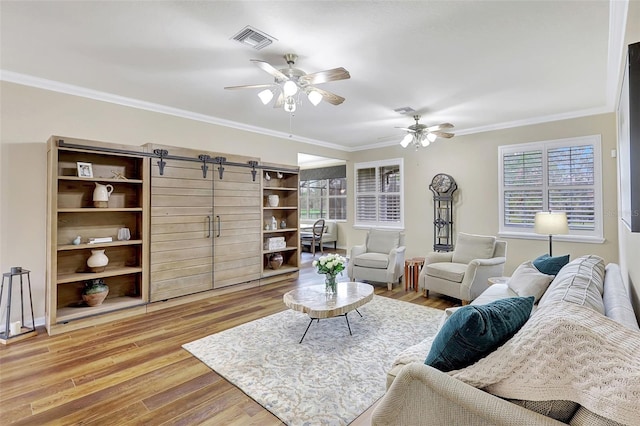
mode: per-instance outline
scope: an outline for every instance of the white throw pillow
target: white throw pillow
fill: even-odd
[[[543,274],[533,265],[531,261],[527,261],[520,265],[514,272],[507,282],[508,287],[510,288],[521,297],[535,296],[534,304],[543,296],[554,276]]]

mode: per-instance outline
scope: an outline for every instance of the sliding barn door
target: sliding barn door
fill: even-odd
[[[208,173],[204,179],[200,163],[188,161],[168,160],[161,176],[156,160],[152,158],[151,201],[151,217],[150,300],[153,302],[213,289],[214,236],[213,197],[213,173]]]
[[[261,199],[260,178],[259,173],[254,182],[250,168],[225,165],[222,180],[218,172],[214,170],[214,227],[215,231],[214,242],[214,289],[252,281],[259,280],[262,268],[261,255],[261,229],[262,225],[261,214]],[[243,157],[241,161],[237,157],[228,161],[245,163],[249,160]]]

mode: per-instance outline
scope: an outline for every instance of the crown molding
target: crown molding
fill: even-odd
[[[240,130],[324,147],[341,151],[348,150],[343,146],[327,142],[263,128],[194,112],[108,93],[28,75],[0,69],[0,80],[42,89],[120,105],[174,116]]]
[[[571,112],[537,117],[526,119],[500,123],[472,128],[455,130],[455,135],[460,136],[468,135],[525,126],[564,120],[602,114],[612,112],[614,110],[607,105],[602,107],[594,108]],[[393,146],[399,146],[400,138],[399,136],[396,141],[383,142],[357,147],[350,151],[358,151],[372,149],[383,148]]]

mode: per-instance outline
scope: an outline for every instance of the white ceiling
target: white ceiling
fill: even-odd
[[[324,145],[349,151],[398,143],[403,134],[396,126],[413,125],[413,118],[393,111],[409,105],[423,115],[422,124],[453,123],[457,134],[467,134],[485,130],[612,111],[619,74],[626,1],[588,1],[226,1],[1,1],[0,61],[1,79],[165,112],[284,137]],[[306,99],[291,121],[286,111],[262,105],[255,90],[229,91],[224,86],[271,83],[272,77],[248,61],[253,58],[268,61],[277,68],[287,67],[282,55],[289,52],[299,55],[297,66],[309,73],[337,67],[347,68],[352,78],[318,86],[347,98],[341,106],[322,103],[314,108]],[[229,39],[248,24],[278,39],[274,43],[259,51]]]

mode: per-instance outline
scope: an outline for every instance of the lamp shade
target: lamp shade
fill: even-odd
[[[315,106],[316,106],[321,102],[323,98],[321,94],[317,91],[313,90],[310,93],[309,91],[308,97],[309,101]]]
[[[413,135],[411,134],[406,134],[400,143],[403,148],[405,148],[411,143],[413,139]]]
[[[288,97],[292,96],[296,94],[298,90],[296,83],[290,80],[289,80],[284,83],[283,88],[284,95]]]
[[[271,100],[273,97],[273,93],[270,89],[266,89],[258,93],[258,95],[264,105],[268,104]]]
[[[564,234],[568,234],[569,230],[567,216],[565,212],[538,212],[535,216],[535,220],[534,231],[539,234],[553,235]]]

